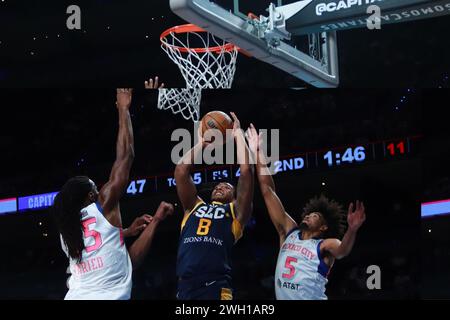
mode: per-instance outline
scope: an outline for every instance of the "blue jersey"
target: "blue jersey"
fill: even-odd
[[[214,279],[223,277],[231,279],[231,251],[233,246],[239,239],[242,235],[242,228],[235,215],[233,203],[224,204],[219,202],[212,202],[210,205],[200,200],[191,211],[185,215],[182,223],[181,230],[177,261],[177,276],[183,279],[191,279],[201,277]]]

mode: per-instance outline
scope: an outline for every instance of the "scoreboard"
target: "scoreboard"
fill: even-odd
[[[388,160],[401,159],[410,155],[418,154],[420,135],[410,137],[336,147],[315,151],[306,152],[294,155],[282,157],[273,163],[272,168],[274,174],[300,173],[309,170],[331,170],[341,168],[360,166],[365,164],[378,163]],[[126,189],[126,197],[131,198],[141,195],[149,195],[159,192],[169,192],[175,190],[176,182],[172,175],[160,175],[132,180]],[[0,215],[4,213],[43,209],[52,205],[57,192],[50,193],[0,200]],[[197,185],[222,181],[234,183],[238,180],[240,173],[238,165],[224,165],[222,166],[210,166],[195,170],[192,174],[193,182]]]

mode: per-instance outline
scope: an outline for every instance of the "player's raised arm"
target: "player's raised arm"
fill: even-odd
[[[116,159],[113,165],[109,180],[100,191],[99,200],[103,210],[104,215],[115,225],[120,227],[121,225],[119,210],[117,210],[120,199],[126,189],[129,179],[129,175],[134,158],[134,141],[132,124],[129,109],[131,104],[132,94],[132,89],[117,89],[117,100],[116,104],[119,115],[119,129],[116,150]]]
[[[288,232],[298,226],[285,210],[283,205],[276,193],[275,188],[275,184],[269,169],[266,165],[267,161],[261,147],[261,138],[258,134],[256,129],[252,123],[247,133],[250,149],[253,155],[256,155],[257,159],[256,171],[262,194],[271,219],[276,229],[279,234],[281,243],[283,243]]]
[[[199,142],[182,157],[178,163],[175,169],[174,176],[176,184],[177,193],[182,205],[185,212],[192,210],[196,204],[200,199],[197,194],[197,190],[191,176],[191,171],[194,164],[194,161],[201,153],[205,144],[201,132],[201,127],[200,125],[198,134],[199,138]]]
[[[340,259],[350,254],[355,242],[357,232],[365,220],[365,210],[363,202],[356,201],[356,208],[353,212],[353,203],[350,203],[347,216],[348,228],[342,240],[334,239],[328,239],[324,240],[321,246],[321,251],[325,251],[331,254],[335,259]]]
[[[237,186],[235,205],[236,217],[242,226],[246,225],[251,216],[253,208],[254,178],[254,169],[252,164],[250,164],[250,157],[244,134],[240,126],[240,121],[232,111],[231,115],[233,119],[233,135],[236,143],[237,151],[237,159],[240,166],[240,174]]]
[[[132,261],[133,269],[137,269],[141,265],[151,246],[157,228],[160,222],[164,220],[167,216],[172,214],[174,210],[173,204],[162,202],[161,203],[151,221],[146,227],[137,240],[133,243],[129,249],[129,253],[131,261]]]

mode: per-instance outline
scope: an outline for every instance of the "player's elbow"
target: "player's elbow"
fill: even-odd
[[[130,144],[127,149],[125,155],[125,161],[132,163],[134,161],[135,157],[135,153],[134,148],[132,144]]]
[[[116,163],[120,165],[130,165],[133,163],[135,156],[134,148],[131,144],[122,152],[118,152],[118,154],[116,159]]]
[[[133,146],[131,144],[128,151],[128,157],[129,161],[134,161],[135,157],[135,151]]]

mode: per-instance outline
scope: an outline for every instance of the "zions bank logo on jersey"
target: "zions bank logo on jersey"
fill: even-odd
[[[198,207],[195,213],[195,216],[199,218],[213,219],[218,220],[226,218],[224,217],[229,217],[229,215],[223,207],[219,207],[214,205],[209,206],[207,205],[203,205],[199,207]]]

